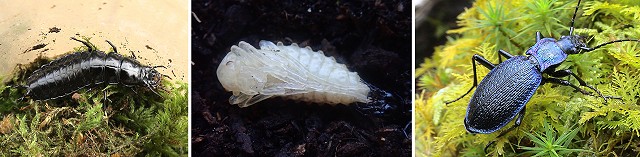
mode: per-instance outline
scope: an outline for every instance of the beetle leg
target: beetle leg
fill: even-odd
[[[536,31],[536,42],[538,42],[543,38],[545,37],[538,31],[537,33]]]
[[[597,96],[578,87],[579,86],[574,85],[569,82],[568,81],[556,78],[543,78],[545,79],[544,81],[558,84],[567,86],[571,86],[573,88],[586,95],[597,97]],[[594,89],[599,95],[601,97],[605,100],[605,103],[607,103],[608,98],[619,99],[621,99],[621,97],[614,96],[604,95],[599,91]]]
[[[590,85],[586,84],[586,82],[580,78],[574,73],[571,70],[567,69],[565,70],[560,70],[549,73],[551,76],[556,77],[564,77],[570,75],[577,79],[581,86],[584,86],[589,88],[593,90],[601,97],[605,100],[605,103],[607,103],[607,99],[610,98],[616,98],[611,96],[606,96],[604,95],[598,90],[594,87]],[[583,90],[574,85],[569,83],[568,81],[564,80],[556,79],[558,80],[551,79],[551,81],[555,81],[559,84],[563,85],[567,85],[567,84],[578,90],[582,93],[588,95],[590,95],[595,96],[590,93]]]
[[[475,54],[472,58],[472,63],[474,78],[473,86],[464,94],[461,96],[451,101],[445,101],[445,104],[449,104],[454,102],[462,98],[468,94],[469,94],[471,90],[477,86],[477,82],[476,63],[477,62],[481,64],[490,70],[494,68],[496,65],[488,61],[488,60],[481,56],[477,54]]]
[[[513,55],[508,52],[503,50],[499,50],[499,52],[498,50],[499,54],[503,56],[507,59],[509,59],[513,57]],[[499,56],[499,60],[500,64],[502,62],[501,57],[502,56]]]
[[[496,139],[501,137],[503,136],[514,129],[520,125],[525,114],[526,107],[523,107],[521,111],[518,114],[518,116],[514,123],[511,127],[504,131],[499,134],[496,138]],[[485,146],[484,150],[485,154],[487,153],[487,149],[493,144],[496,142],[495,140],[490,142]]]
[[[544,82],[549,82],[561,85],[568,86],[569,86],[582,93],[586,95],[589,95],[593,96],[593,94],[584,90],[579,87],[575,85],[570,83],[569,81],[556,78],[544,78]]]

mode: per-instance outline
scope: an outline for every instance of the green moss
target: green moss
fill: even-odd
[[[611,44],[595,51],[570,56],[558,69],[570,69],[575,72],[590,85],[594,86],[604,94],[617,96],[622,99],[609,99],[607,104],[602,98],[580,94],[572,88],[550,84],[542,85],[527,104],[527,112],[520,127],[500,138],[496,138],[500,132],[513,125],[513,121],[495,133],[474,135],[467,133],[463,125],[463,121],[470,95],[456,102],[446,105],[443,101],[450,101],[462,95],[473,85],[471,58],[472,54],[480,54],[493,63],[498,63],[497,49],[503,49],[515,55],[523,55],[526,49],[535,43],[535,34],[538,30],[546,37],[558,38],[562,35],[568,35],[569,24],[577,1],[548,0],[503,1],[495,0],[477,0],[472,6],[459,16],[459,24],[461,28],[449,31],[451,38],[445,45],[437,47],[433,57],[427,59],[416,71],[416,78],[419,91],[416,102],[416,151],[419,156],[475,156],[484,155],[483,149],[488,142],[497,140],[494,146],[489,148],[489,155],[519,156],[528,151],[528,155],[538,154],[534,150],[570,150],[561,152],[582,156],[603,156],[636,154],[640,153],[640,80],[640,52],[637,41]],[[576,19],[575,33],[586,37],[591,46],[617,39],[640,39],[640,4],[636,1],[583,1]],[[478,67],[478,79],[483,78],[489,70]],[[543,144],[561,141],[559,147],[548,147]],[[572,84],[578,84],[577,79],[566,77]],[[562,134],[573,138],[560,138]]]
[[[545,122],[543,126],[544,128],[539,132],[543,132],[546,134],[540,134],[536,132],[532,133],[526,133],[528,139],[534,143],[536,147],[529,147],[523,146],[519,148],[526,150],[525,154],[536,156],[549,156],[558,157],[571,155],[572,153],[585,152],[589,152],[588,150],[580,149],[572,149],[568,147],[577,147],[572,145],[576,145],[571,142],[576,136],[579,130],[573,129],[566,131],[559,135],[555,131],[549,124]]]
[[[48,60],[40,58],[34,63],[17,69],[8,83],[0,83],[0,120],[0,147],[0,154],[11,156],[23,155],[28,156],[131,156],[135,155],[164,156],[186,156],[188,151],[188,85],[184,82],[163,80],[161,89],[157,89],[159,96],[144,87],[136,87],[132,88],[115,85],[93,87],[91,90],[82,90],[69,97],[62,98],[58,100],[38,101],[27,99],[27,101],[17,101],[26,91],[16,88],[31,72]],[[77,52],[86,48],[82,47],[73,49]]]

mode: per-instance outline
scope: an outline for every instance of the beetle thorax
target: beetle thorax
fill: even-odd
[[[560,43],[552,38],[544,38],[539,41],[533,46],[526,51],[526,54],[529,55],[537,60],[538,65],[540,69],[538,70],[543,71],[552,66],[561,64],[567,57],[567,53],[564,52]]]

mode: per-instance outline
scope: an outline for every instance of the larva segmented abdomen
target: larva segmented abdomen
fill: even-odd
[[[104,54],[87,52],[79,52],[67,55],[51,62],[34,71],[31,76],[27,80],[27,94],[33,99],[39,100],[54,99],[68,95],[80,89],[94,84],[94,81],[100,80],[93,77],[88,73],[101,73],[101,69],[93,68],[90,61],[84,61],[88,58],[103,58]]]
[[[238,104],[242,107],[248,106],[273,96],[279,96],[309,102],[329,104],[348,104],[356,102],[368,102],[369,87],[363,83],[359,76],[354,72],[350,72],[345,65],[337,63],[334,58],[325,56],[322,51],[313,51],[308,47],[302,48],[295,44],[284,46],[280,41],[277,45],[268,41],[260,41],[260,49],[257,49],[245,42],[241,42],[236,46],[232,46],[231,50],[223,60],[217,70],[218,78],[225,89],[234,93],[230,100],[230,104]]]

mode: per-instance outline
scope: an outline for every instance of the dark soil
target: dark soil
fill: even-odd
[[[436,46],[443,45],[447,42],[447,36],[455,38],[456,35],[452,34],[446,34],[447,30],[459,28],[457,21],[457,16],[471,6],[472,0],[438,0],[430,10],[421,10],[426,12],[416,12],[416,14],[428,14],[428,17],[422,21],[416,21],[416,68],[423,62],[425,57],[430,57],[432,56]]]
[[[47,33],[58,33],[62,30],[59,28],[55,27],[51,27],[50,29],[49,27],[49,32]]]
[[[22,53],[26,53],[32,51],[38,50],[43,48],[47,46],[49,44],[40,43],[42,44],[38,44],[29,49],[26,50]]]
[[[292,1],[240,0],[193,0],[192,5],[192,62],[192,152],[194,156],[352,156],[411,156],[411,150],[411,24],[411,4],[410,0],[368,1],[327,1],[305,0]],[[232,93],[225,91],[219,82],[215,72],[222,58],[229,52],[229,48],[242,40],[257,46],[258,40],[281,41],[286,44],[295,43],[324,51],[327,56],[332,56],[360,75],[362,79],[380,90],[374,90],[370,95],[375,99],[374,103],[331,106],[319,104],[311,104],[277,98],[268,99],[247,108],[240,108],[227,102]]]

